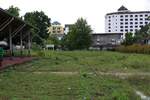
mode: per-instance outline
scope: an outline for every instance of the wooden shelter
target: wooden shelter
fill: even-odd
[[[30,54],[31,47],[32,37],[31,29],[36,28],[34,27],[31,25],[30,25],[19,18],[16,17],[10,14],[4,10],[0,8],[0,41],[4,41],[2,40],[6,39],[9,45],[9,47],[8,45],[11,54],[13,57],[13,45],[20,45],[20,51],[22,55],[23,49],[23,45],[26,45],[26,49],[28,50],[28,54]]]

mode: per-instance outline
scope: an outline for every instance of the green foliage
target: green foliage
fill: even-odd
[[[60,40],[54,35],[52,35],[47,39],[46,44],[54,44],[57,48],[60,44],[61,46],[61,40]]]
[[[125,39],[123,43],[125,45],[132,45],[135,41],[135,37],[134,39],[133,33],[126,33],[125,35]]]
[[[14,16],[19,17],[19,13],[20,9],[18,7],[14,7],[13,5],[9,7],[10,8],[5,10]]]
[[[71,27],[70,26],[70,30],[68,34],[65,39],[65,43],[66,47],[70,50],[75,50],[88,49],[91,43],[91,37],[90,33],[92,32],[91,28],[87,23],[87,21],[82,18],[79,18],[75,24]]]
[[[42,47],[34,42],[32,44],[32,50],[37,51],[38,50],[42,50]]]
[[[46,15],[45,14],[43,11],[39,12],[37,11],[33,11],[35,12],[29,12],[24,15],[24,20],[28,23],[34,26],[40,30],[34,29],[33,31],[34,37],[33,38],[33,42],[36,42],[38,44],[43,45],[44,39],[47,39],[49,35],[48,32],[47,27],[49,27],[51,25],[50,20],[50,18]]]
[[[141,29],[136,32],[135,35],[136,41],[137,43],[142,41],[144,39],[148,37],[150,33],[149,31],[150,29],[150,24],[148,24],[142,27],[141,28]]]

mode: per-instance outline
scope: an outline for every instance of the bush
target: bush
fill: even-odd
[[[128,53],[139,53],[146,54],[150,54],[150,45],[144,45],[136,44],[132,44],[134,45],[126,46],[121,46],[117,48],[116,47],[116,51]]]

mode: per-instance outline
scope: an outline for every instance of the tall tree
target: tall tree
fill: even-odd
[[[130,32],[125,34],[125,39],[123,43],[125,45],[132,45],[135,41],[135,37],[132,35],[134,34]]]
[[[141,28],[141,29],[136,32],[135,35],[136,40],[139,41],[145,38],[150,35],[149,31],[150,29],[150,24],[148,24],[142,27]]]
[[[65,38],[65,42],[66,46],[69,50],[75,50],[88,49],[91,44],[91,37],[90,33],[92,32],[91,27],[88,25],[86,20],[82,18],[79,18],[76,23],[72,26],[71,25],[70,30],[68,34]]]
[[[38,28],[39,30],[40,31],[36,30],[33,30],[34,36],[36,37],[33,38],[33,42],[37,42],[35,43],[42,45],[43,43],[42,39],[43,41],[43,39],[47,39],[49,35],[48,33],[48,29],[47,28],[52,24],[50,23],[51,19],[42,11],[40,12],[36,11],[34,12],[29,12],[24,15],[24,20],[28,23]]]
[[[11,6],[7,9],[5,10],[14,16],[19,17],[20,14],[19,13],[20,9],[18,7],[14,7],[13,5]]]

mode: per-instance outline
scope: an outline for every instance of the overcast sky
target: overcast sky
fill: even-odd
[[[0,0],[0,4],[1,8],[5,9],[12,5],[19,7],[21,11],[21,15],[24,15],[26,11],[27,12],[35,11],[36,10],[41,11],[41,10],[45,12],[52,20],[52,22],[55,21],[59,21],[62,25],[66,24],[70,24],[74,23],[77,19],[77,18],[82,17],[86,19],[91,26],[95,33],[96,32],[104,32],[104,27],[105,23],[104,22],[105,14],[110,12],[114,12],[122,5],[126,6],[129,10],[134,11],[139,11],[150,10],[150,0]]]

